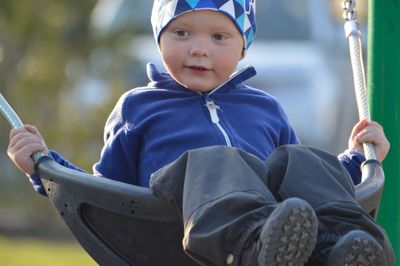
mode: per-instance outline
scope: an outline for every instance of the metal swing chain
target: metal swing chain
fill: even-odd
[[[344,10],[343,14],[343,18],[347,21],[348,20],[352,20],[356,21],[357,19],[357,11],[355,10],[356,4],[356,0],[344,0],[342,3],[342,7]]]
[[[357,19],[357,11],[355,10],[356,4],[356,0],[343,0],[342,5],[343,10],[344,8],[343,17],[345,21],[344,27],[347,40],[348,38],[350,53],[351,61],[353,72],[354,85],[359,117],[360,120],[366,119],[370,120],[370,116],[366,87],[365,74],[362,56],[361,33],[358,28]],[[364,153],[367,160],[376,160],[376,156],[374,146],[372,143],[363,143]]]

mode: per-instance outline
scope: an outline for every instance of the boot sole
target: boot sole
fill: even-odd
[[[306,202],[300,199],[294,198],[290,198],[281,203],[272,213],[269,220],[263,227],[260,234],[260,238],[262,246],[258,259],[259,265],[266,265],[271,266],[280,265],[300,266],[307,262],[314,248],[317,236],[317,218],[311,206]]]
[[[328,259],[325,265],[328,266],[344,265],[349,266],[386,266],[387,264],[383,249],[380,246],[371,236],[362,231],[355,230],[357,231],[352,231],[344,236],[336,245],[331,251],[331,254]]]

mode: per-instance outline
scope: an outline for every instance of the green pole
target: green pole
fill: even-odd
[[[368,41],[368,71],[367,80],[371,110],[372,119],[382,124],[385,130],[386,135],[392,145],[389,153],[384,162],[385,180],[385,186],[379,211],[378,221],[385,229],[388,234],[398,259],[396,265],[400,265],[400,210],[399,206],[400,190],[400,2],[396,0],[369,0]]]

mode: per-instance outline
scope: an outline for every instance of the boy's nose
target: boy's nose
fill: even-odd
[[[198,47],[193,47],[195,48],[192,48],[190,52],[192,56],[194,56],[205,57],[209,55],[209,53],[207,49]]]
[[[190,54],[193,56],[204,57],[209,56],[209,50],[206,43],[203,41],[198,41],[193,44],[190,50]]]

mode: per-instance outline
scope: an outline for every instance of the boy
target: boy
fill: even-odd
[[[255,73],[251,66],[234,74],[236,67],[250,45],[255,32],[255,2],[250,0],[175,0],[169,1],[155,0],[153,9],[152,20],[155,37],[168,74],[158,72],[153,65],[148,65],[148,74],[151,81],[148,86],[131,90],[123,95],[108,119],[104,134],[105,142],[99,162],[94,165],[95,174],[127,183],[152,187],[159,196],[168,200],[183,218],[184,230],[183,246],[188,255],[200,263],[208,265],[302,265],[308,261],[310,265],[350,265],[361,257],[371,265],[385,265],[393,262],[393,255],[385,234],[354,200],[354,188],[348,175],[335,157],[316,149],[282,145],[299,143],[296,136],[279,104],[268,94],[241,84]],[[34,127],[27,125],[23,128],[11,131],[8,154],[18,167],[37,181],[30,156],[35,151],[41,151],[54,157],[57,162],[73,169],[78,169],[53,151],[49,152],[40,134]],[[374,122],[360,121],[354,129],[348,145],[353,151],[342,155],[342,161],[351,173],[354,180],[359,178],[358,166],[362,160],[360,142],[376,143],[379,160],[383,160],[389,147],[381,127]],[[358,249],[356,258],[351,258],[353,246]],[[39,192],[44,192],[40,183],[33,183]],[[298,161],[305,164],[304,168],[297,166]]]

